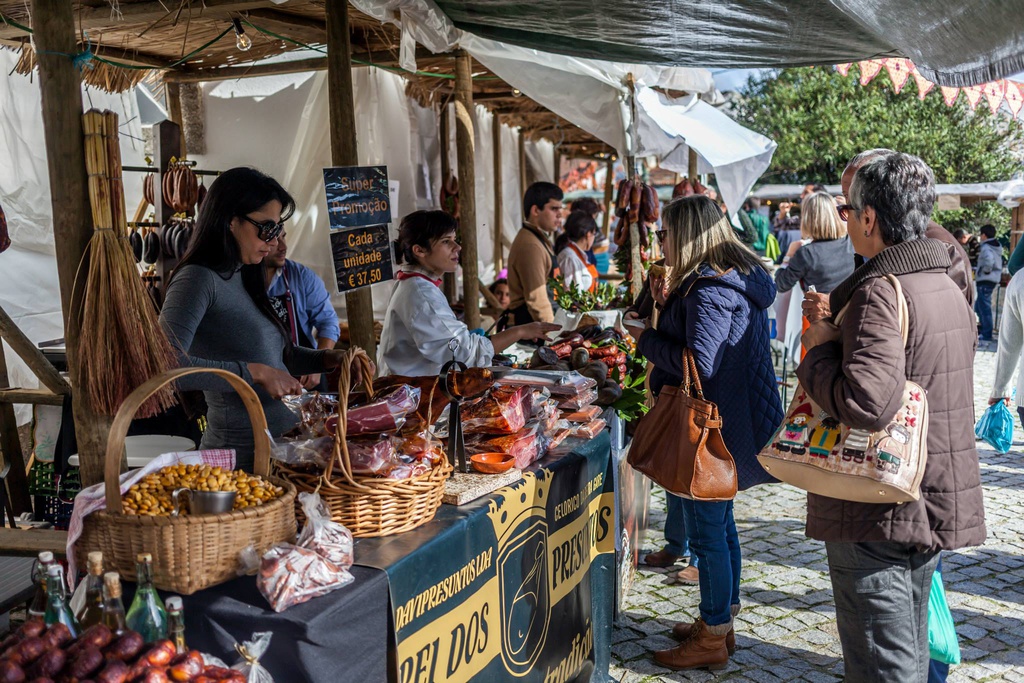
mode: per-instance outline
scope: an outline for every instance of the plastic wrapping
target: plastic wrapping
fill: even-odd
[[[332,435],[306,439],[282,439],[272,440],[272,457],[276,460],[291,466],[324,468],[331,459],[335,440]]]
[[[395,447],[391,437],[361,437],[348,440],[347,444],[353,473],[364,475],[385,475],[395,463],[396,453]]]
[[[597,384],[593,379],[585,377],[577,372],[526,370],[520,369],[506,375],[497,381],[498,386],[516,386],[521,385],[536,389],[546,388],[552,396],[561,397],[569,397],[578,395],[590,389],[596,388]]]
[[[572,429],[571,437],[589,439],[593,438],[603,430],[607,425],[605,419],[598,419],[588,423],[578,424]]]
[[[562,418],[570,422],[581,423],[586,423],[596,419],[602,414],[602,407],[594,405],[590,405],[577,411],[568,413],[563,413]]]
[[[407,385],[400,385],[381,399],[365,405],[348,409],[347,436],[393,431],[399,428],[408,414],[416,410],[420,401],[421,389]],[[333,434],[333,425],[328,424],[328,428]]]
[[[398,454],[412,457],[435,465],[441,462],[446,456],[442,442],[436,438],[432,437],[428,432],[420,432],[393,438]]]
[[[525,426],[526,416],[524,403],[528,397],[532,398],[531,390],[525,387],[500,386],[493,389],[489,395],[469,405],[462,413],[463,430],[465,434],[514,434]]]
[[[1000,454],[1006,454],[1012,446],[1013,442],[1014,418],[1004,401],[999,401],[988,408],[976,424],[975,432],[976,437],[986,442]]]
[[[598,398],[598,392],[596,389],[590,389],[578,395],[568,398],[557,405],[561,410],[568,411],[578,411],[588,407]]]
[[[306,518],[306,523],[297,540],[297,545],[316,552],[340,568],[347,570],[353,565],[353,537],[347,528],[331,519],[330,512],[317,493],[299,493],[298,498]]]
[[[536,423],[523,429],[514,434],[495,437],[477,436],[467,440],[466,449],[469,454],[492,452],[500,452],[512,455],[515,460],[515,467],[523,469],[542,456],[542,445],[539,436],[539,427]]]
[[[267,670],[258,662],[268,649],[273,634],[269,632],[253,633],[252,640],[246,641],[236,648],[241,656],[241,660],[231,667],[246,676],[247,683],[274,683],[274,679]]]
[[[336,396],[314,392],[304,392],[298,396],[286,396],[282,400],[286,406],[299,417],[299,425],[284,436],[289,439],[313,439],[330,435],[327,426],[327,420],[338,413],[338,401]]]

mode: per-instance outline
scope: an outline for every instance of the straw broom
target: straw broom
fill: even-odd
[[[127,396],[143,382],[176,366],[176,355],[168,339],[158,324],[156,308],[141,279],[129,244],[118,134],[118,119],[116,113],[91,110],[83,116],[88,184],[95,232],[89,244],[91,253],[85,291],[79,359],[83,386],[78,389],[85,392],[95,411],[112,416]],[[142,405],[137,417],[150,417],[172,406],[176,401],[173,389],[167,387]]]

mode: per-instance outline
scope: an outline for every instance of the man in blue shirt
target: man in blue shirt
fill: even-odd
[[[268,280],[268,295],[278,317],[289,332],[293,344],[310,348],[334,349],[340,333],[339,321],[326,288],[320,277],[309,268],[287,258],[286,233],[281,233],[278,239],[277,249],[266,257]],[[300,381],[306,389],[312,389],[320,386],[321,378],[319,374],[301,377]]]

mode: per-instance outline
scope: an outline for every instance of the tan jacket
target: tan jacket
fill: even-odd
[[[510,293],[510,310],[514,310],[525,303],[530,314],[534,321],[545,322],[553,322],[554,313],[547,287],[547,283],[553,272],[553,248],[548,238],[537,228],[525,224],[515,238],[511,246],[508,258],[508,281]]]
[[[863,504],[808,494],[807,535],[818,540],[846,542],[889,541],[922,548],[951,550],[984,543],[986,535],[984,505],[974,433],[973,365],[976,342],[975,317],[947,271],[952,267],[945,243],[925,238],[890,247],[860,268],[830,295],[834,312],[850,304],[840,327],[841,342],[823,344],[810,350],[796,371],[802,385],[822,408],[848,426],[873,431],[884,427],[900,407],[900,397],[906,379],[919,383],[927,393],[929,410],[928,455],[919,501],[897,504]],[[907,299],[909,314],[909,339],[905,350],[900,335],[895,289],[883,276],[888,272],[897,276]]]

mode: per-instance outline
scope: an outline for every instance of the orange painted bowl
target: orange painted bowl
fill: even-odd
[[[497,474],[510,470],[514,465],[515,461],[512,455],[504,453],[482,453],[469,456],[473,466],[478,472],[489,474]]]

